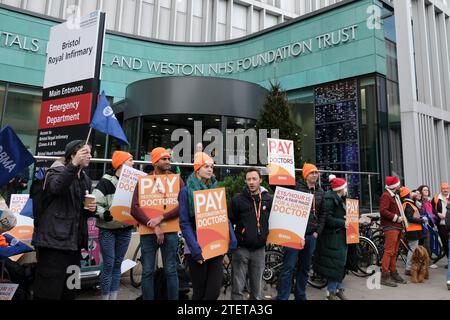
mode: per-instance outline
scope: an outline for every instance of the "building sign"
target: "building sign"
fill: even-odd
[[[115,67],[137,71],[141,71],[153,74],[168,75],[201,76],[214,76],[244,72],[276,62],[280,62],[285,60],[302,56],[318,51],[334,47],[351,42],[356,40],[358,25],[353,25],[333,32],[325,33],[309,39],[296,42],[248,57],[232,61],[204,64],[187,64],[172,62],[155,61],[151,59],[146,59],[114,55],[109,65]]]
[[[21,50],[33,52],[38,52],[40,48],[40,40],[36,38],[32,38],[25,36],[17,34],[4,31],[0,31],[0,46],[8,48],[17,48]]]
[[[44,156],[56,156],[63,155],[65,146],[68,141],[85,138],[88,132],[92,111],[98,95],[101,63],[105,30],[105,14],[97,11],[80,18],[80,24],[76,25],[68,22],[57,25],[51,28],[47,51],[45,74],[37,143],[37,155]]]

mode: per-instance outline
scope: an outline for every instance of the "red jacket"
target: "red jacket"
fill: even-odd
[[[385,190],[380,198],[380,218],[381,216],[380,222],[381,226],[390,226],[395,227],[400,229],[404,227],[401,222],[397,222],[399,217],[401,216],[400,212],[395,199],[389,191]]]

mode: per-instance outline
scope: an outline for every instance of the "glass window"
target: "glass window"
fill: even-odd
[[[36,148],[36,142],[42,96],[42,91],[39,89],[15,86],[8,86],[7,100],[4,118],[2,124],[11,126],[19,137],[25,146],[31,150],[34,155]]]
[[[302,129],[302,144],[300,148],[302,162],[306,162],[315,163],[316,158],[315,137],[314,105],[314,94],[312,89],[303,90],[289,93],[289,103],[292,117],[298,126],[299,125]],[[296,166],[299,167],[301,163]]]

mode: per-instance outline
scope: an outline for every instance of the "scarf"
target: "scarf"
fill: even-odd
[[[213,176],[209,184],[207,184],[197,179],[197,178],[194,171],[189,177],[186,183],[187,188],[188,192],[189,206],[189,215],[191,218],[195,216],[194,205],[194,191],[202,190],[213,189],[217,187],[217,181],[215,177]]]
[[[402,218],[402,223],[405,228],[408,228],[408,222],[404,213],[403,206],[400,199],[399,195],[395,193],[391,190],[386,187],[385,189],[389,192],[392,197],[394,198],[400,213],[400,215]]]

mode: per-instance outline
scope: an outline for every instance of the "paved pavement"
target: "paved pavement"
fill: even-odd
[[[424,283],[420,284],[416,284],[409,282],[396,288],[385,287],[383,286],[379,289],[367,289],[367,278],[359,278],[353,275],[349,275],[345,278],[343,283],[347,297],[352,300],[450,300],[450,292],[446,286],[446,281],[447,269],[445,269],[446,262],[445,258],[438,262],[439,269],[430,269],[430,279]],[[125,274],[122,279],[120,291],[118,297],[121,300],[134,300],[141,295],[141,290],[133,287],[130,283],[129,275]],[[82,291],[78,298],[81,300],[101,300],[100,290],[97,288],[90,288]],[[326,289],[316,289],[308,286],[307,291],[308,299],[313,300],[324,300],[326,295]],[[276,291],[274,287],[266,287],[264,293],[265,299],[271,299],[276,296]],[[230,299],[230,288],[228,288],[225,294],[221,293],[220,300],[225,300]],[[399,262],[398,267],[400,274],[403,275],[404,271],[404,264]],[[293,299],[293,294],[290,298]]]

